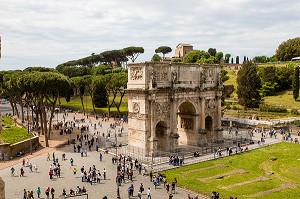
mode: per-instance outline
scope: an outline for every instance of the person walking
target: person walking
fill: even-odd
[[[153,180],[153,174],[151,169],[149,174],[150,178],[150,182],[154,181]]]
[[[151,199],[151,195],[150,186],[147,190],[147,199]]]
[[[27,199],[27,192],[25,188],[23,191],[23,199]]]
[[[106,179],[106,169],[104,167],[103,171],[103,175],[105,181]]]
[[[53,187],[51,189],[51,193],[52,199],[54,199],[54,195],[55,191]]]
[[[73,166],[74,161],[73,158],[70,158],[71,167],[72,166]]]
[[[144,190],[143,184],[141,182],[139,189],[139,191],[141,194],[141,196]]]
[[[49,199],[50,193],[50,188],[48,187],[45,192],[46,198],[47,199]]]
[[[66,199],[66,194],[67,196],[65,188],[63,188],[63,192],[62,193],[63,199]]]
[[[39,197],[40,199],[41,190],[39,186],[36,191],[38,199]]]
[[[76,177],[77,169],[75,168],[73,169],[74,177]]]
[[[15,170],[13,166],[11,169],[11,176],[14,177],[14,174]]]
[[[36,172],[37,174],[38,167],[36,163],[34,166],[35,173]]]
[[[29,199],[34,199],[34,194],[32,189],[30,192],[30,196],[31,195]]]
[[[24,177],[24,174],[25,172],[23,167],[21,167],[20,172],[20,177]]]

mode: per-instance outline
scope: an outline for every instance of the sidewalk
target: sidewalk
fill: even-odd
[[[201,162],[207,161],[220,158],[216,156],[215,158],[212,152],[211,154],[198,157],[193,157],[184,159],[184,163],[183,166],[194,164]],[[180,167],[181,166],[174,166],[167,163],[163,163],[165,164],[150,165],[146,165],[149,167],[148,168],[152,168],[152,171],[156,173],[156,172],[173,169]],[[255,144],[249,145],[248,146],[248,151],[253,150],[270,145],[282,142],[281,139],[268,138],[267,140],[266,138],[266,143],[262,145]],[[223,154],[221,158],[223,158],[228,156],[230,156],[223,152]],[[246,153],[244,152],[238,152],[238,154],[242,153]],[[234,155],[235,155],[235,153],[231,154]],[[148,169],[149,172],[150,169]]]

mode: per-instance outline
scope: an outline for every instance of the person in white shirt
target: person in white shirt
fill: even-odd
[[[147,199],[151,199],[151,192],[149,187],[147,190]]]

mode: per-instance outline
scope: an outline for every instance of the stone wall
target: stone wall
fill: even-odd
[[[21,151],[24,151],[25,153],[29,153],[31,149],[32,151],[32,152],[38,147],[39,143],[39,137],[37,136],[34,137],[12,145],[10,147],[10,157],[14,157],[18,155],[16,154]]]
[[[0,176],[0,199],[5,199],[5,183]]]
[[[23,151],[21,152],[29,153],[31,149],[33,153],[34,150],[35,151],[36,148],[38,148],[39,142],[39,138],[40,137],[36,136],[35,137],[16,143],[12,145],[8,144],[2,144],[0,145],[1,159],[5,158],[5,160],[9,160],[12,157],[16,157],[18,152]]]

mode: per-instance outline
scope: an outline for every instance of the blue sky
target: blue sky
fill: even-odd
[[[257,55],[265,55],[270,56],[274,54],[276,49],[281,42],[291,38],[299,37],[300,29],[300,1],[284,0],[178,0],[141,0],[137,1],[129,0],[91,0],[87,1],[79,0],[12,0],[8,1],[0,0],[0,35],[2,39],[2,57],[0,61],[0,70],[21,69],[31,66],[55,67],[59,64],[91,55],[93,53],[100,53],[107,50],[121,49],[130,46],[143,46],[146,52],[139,57],[137,61],[149,61],[153,55],[156,48],[162,45],[170,46],[173,50],[169,56],[173,56],[175,52],[174,48],[179,43],[188,43],[193,45],[195,49],[206,50],[211,47],[225,53],[230,53],[234,58],[237,54],[241,57],[245,55],[251,58]]]

